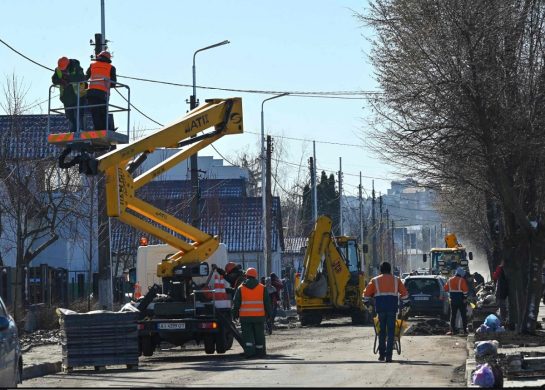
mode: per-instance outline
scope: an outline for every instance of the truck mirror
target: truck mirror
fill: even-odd
[[[206,262],[201,262],[199,268],[199,275],[202,276],[208,276],[209,274],[209,264]]]
[[[472,252],[469,252],[468,256],[469,254],[469,260],[473,260],[473,256]]]
[[[427,262],[427,254],[423,254],[423,259],[422,260],[423,262]]]
[[[368,246],[367,244],[363,244],[362,247],[362,252],[364,253],[368,253]]]

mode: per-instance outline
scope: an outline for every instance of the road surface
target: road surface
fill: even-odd
[[[140,357],[139,369],[135,371],[115,367],[99,372],[89,368],[76,369],[68,374],[60,373],[26,381],[20,386],[29,388],[48,387],[132,387],[144,386],[165,387],[189,386],[198,387],[299,387],[456,387],[465,386],[464,375],[466,356],[466,339],[458,336],[402,336],[402,355],[394,354],[394,363],[379,362],[373,353],[374,331],[372,327],[357,327],[351,325],[350,320],[338,319],[323,322],[320,327],[302,328],[298,326],[276,330],[271,336],[267,336],[267,349],[269,356],[265,359],[245,359],[239,356],[243,349],[235,342],[234,348],[223,355],[206,355],[201,348],[194,345],[155,352],[153,357]]]

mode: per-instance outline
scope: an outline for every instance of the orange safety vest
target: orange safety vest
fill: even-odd
[[[452,293],[453,293],[457,292],[466,294],[468,293],[468,289],[467,284],[463,278],[458,276],[454,276],[449,279],[447,284],[448,286],[448,291]],[[455,286],[456,281],[457,282],[457,286]]]
[[[100,61],[96,61],[91,63],[90,67],[91,73],[89,81],[89,89],[94,89],[103,91],[108,93],[110,86],[110,80],[112,65],[109,63]]]
[[[265,308],[263,300],[264,298],[264,292],[265,286],[260,283],[253,289],[251,289],[243,285],[240,287],[241,291],[241,296],[240,317],[265,317]]]

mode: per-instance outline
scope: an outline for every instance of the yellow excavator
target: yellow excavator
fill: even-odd
[[[109,130],[98,129],[71,133],[49,133],[48,143],[65,147],[59,158],[59,166],[67,169],[79,164],[79,172],[89,175],[105,174],[106,214],[159,239],[176,250],[163,258],[156,258],[158,276],[162,283],[153,285],[138,306],[142,316],[138,322],[140,349],[145,356],[151,356],[162,340],[180,346],[189,341],[204,342],[205,353],[224,353],[231,348],[234,336],[241,343],[241,337],[231,319],[230,308],[218,305],[217,291],[206,289],[213,270],[209,267],[211,259],[217,255],[220,244],[218,236],[210,235],[143,200],[138,198],[136,190],[225,135],[243,133],[242,98],[207,99],[205,104],[189,112],[186,116],[143,138],[130,142],[127,138],[120,140],[121,135]],[[137,169],[149,154],[163,148],[173,148],[178,150],[175,154],[139,175]],[[162,301],[155,300],[161,292],[168,297]],[[208,277],[207,283],[201,285],[194,281]],[[211,291],[213,299],[204,299]],[[71,160],[65,161],[70,156]]]
[[[364,324],[369,323],[371,316],[364,304],[362,297],[366,284],[364,272],[364,267],[356,238],[347,236],[334,236],[332,232],[332,220],[327,216],[319,216],[312,231],[309,236],[305,252],[302,273],[296,275],[295,284],[295,296],[297,312],[302,326],[315,326],[320,324],[323,318],[346,317],[351,317],[353,324]]]

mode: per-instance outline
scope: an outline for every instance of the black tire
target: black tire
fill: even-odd
[[[445,321],[449,321],[450,319],[450,309],[449,307],[446,313],[441,313],[440,318]]]
[[[155,348],[152,337],[148,336],[146,336],[140,338],[140,347],[143,355],[146,356],[152,356],[154,352]]]
[[[401,353],[401,346],[400,339],[397,339],[397,337],[394,341],[394,348],[397,352],[399,356]]]
[[[322,320],[322,316],[321,314],[313,313],[304,313],[300,315],[300,321],[302,326],[319,326]]]
[[[369,323],[369,312],[365,310],[357,310],[351,313],[352,324],[355,325],[365,325]]]
[[[215,349],[218,354],[224,354],[227,350],[231,348],[233,341],[233,335],[230,331],[223,329],[218,333],[216,334],[215,339]]]
[[[205,353],[208,354],[213,354],[215,351],[215,338],[213,334],[207,334],[206,336],[205,334],[203,341],[204,341],[204,345]]]

